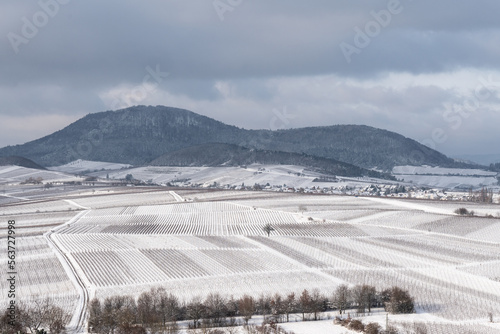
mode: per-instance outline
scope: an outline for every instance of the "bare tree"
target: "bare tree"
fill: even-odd
[[[118,322],[116,318],[115,306],[111,297],[107,297],[104,301],[103,305],[102,320],[103,328],[104,332],[109,333],[109,332],[113,333],[114,331],[118,326]]]
[[[270,314],[271,312],[271,307],[270,305],[271,299],[268,295],[261,294],[258,299],[257,302],[257,308],[259,312],[259,313],[263,315],[263,321],[266,322],[267,320],[266,316]]]
[[[118,296],[114,298],[115,315],[118,323],[118,327],[125,332],[131,330],[137,322],[137,305],[134,298],[130,296]]]
[[[48,310],[47,324],[46,324],[49,329],[51,334],[59,334],[64,332],[66,325],[70,320],[70,315],[66,312],[60,307],[53,305],[52,304]]]
[[[255,311],[255,303],[253,297],[250,296],[245,294],[244,296],[239,299],[238,304],[239,311],[242,316],[246,326],[247,324],[248,326],[248,321],[250,320],[253,315]]]
[[[271,224],[269,223],[265,225],[263,229],[267,234],[269,238],[271,232],[276,230],[271,226]]]
[[[395,286],[388,290],[388,296],[385,298],[389,297],[389,301],[385,303],[386,311],[396,314],[401,313],[411,313],[415,312],[413,299],[410,295],[409,292],[400,288]],[[387,295],[387,289],[386,291],[384,291]]]
[[[44,325],[48,325],[50,321],[51,310],[53,306],[48,298],[41,300],[36,300],[26,307],[26,312],[30,316],[26,318],[27,322],[27,326],[32,332],[36,332]]]
[[[225,319],[227,315],[226,302],[225,298],[218,293],[210,293],[205,300],[205,304],[208,312],[207,313],[208,317],[213,325],[218,326],[223,326],[225,322]]]
[[[376,298],[376,291],[375,287],[367,285],[357,285],[352,289],[352,293],[355,301],[358,307],[358,312],[364,313],[367,308],[369,313],[371,311],[371,306],[374,302]]]
[[[333,298],[333,302],[334,306],[338,309],[340,314],[342,314],[349,307],[350,303],[350,291],[349,287],[345,284],[342,284],[337,287],[334,293]]]
[[[227,322],[227,326],[229,327],[238,325],[238,322],[235,317],[238,315],[238,304],[239,300],[236,299],[231,295],[229,299],[227,299],[226,306],[227,313],[227,317],[229,317],[229,321]]]
[[[93,298],[90,302],[88,308],[88,331],[92,333],[94,332],[99,334],[102,330],[102,315],[103,317],[100,300],[96,298]]]
[[[318,320],[318,314],[324,310],[324,301],[325,299],[321,294],[317,288],[315,288],[312,293],[311,296],[311,310],[314,316],[314,320]]]
[[[201,297],[197,296],[199,297],[194,297],[187,306],[187,318],[193,321],[193,327],[196,329],[198,326],[199,320],[204,318],[205,317],[207,312],[206,308],[201,299]]]
[[[137,300],[137,312],[138,320],[144,328],[149,328],[154,331],[155,324],[159,324],[157,305],[155,304],[157,301],[153,296],[152,292],[148,291],[141,294]]]
[[[15,319],[13,319],[8,309],[4,312],[0,318],[0,333],[5,334],[15,334],[23,332],[27,326],[27,322],[29,317],[23,305],[21,304],[16,306],[15,313]]]
[[[284,303],[285,303],[285,307],[286,321],[289,322],[289,314],[295,312],[297,302],[295,297],[295,293],[291,292],[293,293],[288,294]]]
[[[302,320],[305,320],[305,314],[307,313],[311,313],[312,307],[312,302],[311,297],[307,289],[304,289],[300,297],[299,298],[299,304],[302,315]]]
[[[283,317],[286,312],[286,305],[285,301],[280,294],[276,293],[271,300],[270,307],[271,305],[271,312],[275,318],[277,322],[283,322]]]
[[[163,289],[158,293],[159,299],[159,303],[158,307],[159,315],[162,321],[162,325],[164,330],[168,333],[176,333],[178,329],[177,321],[179,320],[180,316],[180,303],[177,297],[171,294],[166,294]]]
[[[469,197],[471,201],[485,203],[493,203],[493,191],[494,190],[483,187],[482,189],[476,192],[472,192],[472,187],[469,191]]]
[[[53,303],[48,297],[44,299],[37,299],[27,304],[18,304],[16,311],[16,323],[12,327],[29,328],[31,332],[39,332],[49,329],[50,333],[59,334],[63,332],[70,319],[70,315],[61,308]],[[6,334],[9,331],[5,331]]]
[[[366,300],[366,304],[368,309],[369,314],[371,312],[371,308],[374,303],[376,302],[377,298],[377,293],[376,288],[372,286],[364,285],[364,292]]]

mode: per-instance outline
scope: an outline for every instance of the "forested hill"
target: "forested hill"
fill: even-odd
[[[468,167],[463,163],[458,163],[442,154],[396,133],[360,125],[337,125],[322,127],[313,127],[275,131],[267,130],[248,130],[225,124],[216,120],[186,110],[162,106],[136,106],[125,109],[91,114],[50,135],[22,145],[10,146],[0,149],[0,156],[22,156],[30,159],[43,166],[52,166],[64,164],[79,159],[115,162],[137,165],[147,164],[164,154],[192,146],[208,143],[224,143],[257,149],[297,153],[338,160],[365,168],[389,170],[395,165],[425,165],[449,167]]]
[[[255,147],[266,149],[270,148],[281,151],[305,152],[311,155],[331,158],[366,168],[374,168],[384,170],[391,170],[393,166],[402,165],[425,165],[447,167],[468,168],[472,166],[456,161],[435,150],[429,148],[413,140],[396,133],[363,125],[332,125],[334,126],[313,127],[283,130],[270,133],[270,140],[261,145]],[[261,137],[266,136],[262,133]]]
[[[326,174],[357,177],[366,176],[391,179],[391,175],[381,173],[331,159],[296,153],[253,149],[246,148],[231,144],[212,143],[193,146],[165,154],[150,163],[154,166],[206,166],[213,167],[236,166],[244,166],[256,163],[259,164],[276,164],[306,166],[311,169]]]
[[[44,170],[45,168],[26,158],[17,156],[7,156],[5,157],[0,157],[0,166],[19,166],[23,167],[36,169],[40,169]]]

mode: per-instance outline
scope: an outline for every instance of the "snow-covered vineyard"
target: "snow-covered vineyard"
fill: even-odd
[[[19,227],[18,249],[19,299],[27,301],[48,296],[71,313],[81,313],[87,300],[121,294],[137,296],[155,286],[161,286],[185,301],[214,292],[237,298],[245,294],[257,296],[263,293],[285,293],[317,288],[329,296],[339,284],[369,284],[381,289],[397,285],[408,290],[415,298],[417,312],[409,321],[421,321],[435,328],[483,328],[478,333],[500,330],[497,323],[489,323],[488,313],[492,312],[496,321],[500,321],[500,219],[456,216],[453,212],[461,203],[382,199],[261,192],[188,190],[166,191],[158,189],[121,187],[89,192],[74,192],[62,198],[48,198],[44,201],[27,199],[14,203],[3,204],[0,208],[5,219],[15,219]],[[1,298],[6,301],[6,282],[0,282]],[[263,228],[270,223],[273,229],[269,237]],[[329,322],[310,325],[319,327],[334,326]],[[500,210],[496,205],[484,206],[484,210]],[[300,325],[290,325],[290,329],[300,333]],[[0,239],[0,244],[5,246],[5,239]],[[72,326],[79,320],[75,315]]]

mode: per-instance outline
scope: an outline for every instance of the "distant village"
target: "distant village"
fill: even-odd
[[[339,185],[335,186],[326,186],[322,185],[307,187],[292,187],[285,185],[271,185],[268,183],[264,185],[259,184],[249,185],[222,185],[215,182],[211,184],[192,184],[188,182],[184,182],[168,183],[171,186],[220,189],[227,190],[258,190],[274,192],[303,193],[310,194],[342,195],[357,196],[365,196],[420,199],[448,201],[481,202],[484,203],[500,203],[500,191],[495,193],[490,189],[484,188],[480,190],[459,191],[417,186],[408,186],[397,184],[375,184],[365,185],[353,182],[347,184],[338,180]]]

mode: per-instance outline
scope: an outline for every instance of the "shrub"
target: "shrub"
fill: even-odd
[[[457,214],[465,216],[474,216],[475,214],[476,213],[472,210],[470,211],[465,208],[459,208],[454,211]]]
[[[377,323],[370,323],[365,326],[365,333],[368,334],[378,334],[382,332],[382,327]]]
[[[469,211],[465,208],[459,208],[454,211],[456,214],[463,215],[468,215],[469,213]]]
[[[342,319],[340,323],[340,325],[344,327],[348,327],[351,321],[351,319],[349,318],[345,318],[347,319]]]
[[[389,302],[385,302],[386,310],[394,314],[414,313],[415,311],[413,298],[410,296],[409,292],[398,287],[393,287],[390,291],[390,297]]]
[[[398,331],[396,327],[389,325],[386,330],[385,333],[386,334],[398,334]]]
[[[365,330],[365,327],[363,323],[359,320],[354,319],[353,321],[352,319],[348,327],[350,329],[362,332],[363,331]]]

